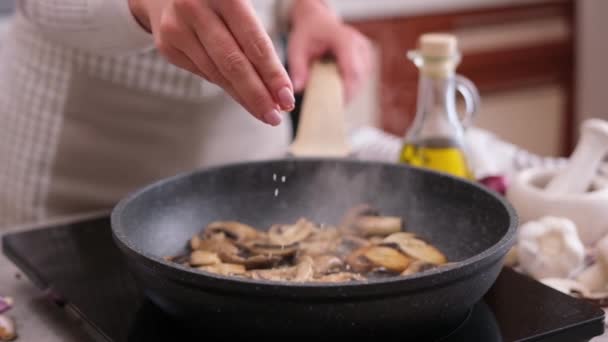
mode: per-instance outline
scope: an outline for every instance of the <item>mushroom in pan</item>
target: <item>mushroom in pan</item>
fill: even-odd
[[[320,225],[301,217],[292,224],[274,224],[266,231],[256,229],[246,224],[234,221],[220,221],[209,223],[202,232],[191,238],[189,245],[190,253],[167,259],[208,272],[257,280],[303,282],[344,282],[391,276],[407,276],[446,263],[446,258],[440,251],[411,232],[403,232],[403,221],[400,217],[383,216],[374,208],[364,205],[351,209],[340,226]]]
[[[216,221],[208,225],[203,232],[203,236],[206,237],[219,233],[223,233],[228,239],[239,242],[254,239],[258,236],[258,231],[254,228],[248,225],[239,222],[233,221]]]
[[[411,262],[407,268],[400,274],[403,276],[407,276],[421,272],[434,268],[436,265],[423,261],[419,260],[414,260],[416,261]]]
[[[333,273],[338,272],[344,268],[345,264],[341,259],[336,256],[332,255],[319,255],[321,256],[314,257],[313,260],[314,273],[317,275],[325,275]]]
[[[241,275],[246,273],[246,268],[242,265],[225,263],[216,264],[212,265],[198,267],[199,270],[215,273],[227,276],[236,275]]]
[[[284,257],[293,255],[297,252],[299,244],[295,243],[290,245],[278,245],[272,244],[256,241],[254,241],[245,245],[249,252],[253,254],[260,255],[269,255],[280,256]]]
[[[218,264],[222,262],[217,254],[212,252],[201,250],[197,250],[191,253],[189,262],[191,266],[197,267],[202,266],[206,266]]]
[[[390,271],[399,273],[404,271],[412,260],[395,249],[389,247],[377,246],[372,246],[370,247],[365,247],[357,250],[347,257],[347,262],[351,269],[357,272],[366,273],[374,269],[383,268]]]
[[[412,233],[396,233],[389,236],[382,241],[384,245],[395,245],[399,250],[407,255],[419,260],[432,264],[439,265],[447,263],[447,258],[438,249],[422,240],[417,238]]]
[[[281,246],[286,245],[292,245],[305,239],[313,233],[315,229],[314,224],[302,218],[292,225],[275,225],[270,228],[268,232],[268,239],[270,243]]]
[[[359,216],[353,223],[353,227],[358,234],[366,237],[375,236],[385,236],[402,231],[403,224],[402,219],[398,217],[384,216]]]

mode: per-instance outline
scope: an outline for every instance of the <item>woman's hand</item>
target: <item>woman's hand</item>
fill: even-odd
[[[311,63],[326,54],[335,56],[345,87],[346,102],[350,100],[356,93],[372,63],[371,44],[367,38],[353,28],[343,23],[330,9],[326,7],[322,0],[296,0],[291,15],[292,31],[290,37],[288,56],[290,71],[295,91],[299,92],[303,90],[308,80]]]
[[[278,110],[292,110],[295,104],[293,86],[275,50],[271,40],[255,13],[248,0],[128,0],[131,10],[140,23],[154,35],[156,45],[159,50],[171,63],[188,70],[223,88],[251,113],[257,118],[275,127],[282,121]]]

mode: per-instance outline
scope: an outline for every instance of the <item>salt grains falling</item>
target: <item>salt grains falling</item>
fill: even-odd
[[[276,189],[275,187],[274,193],[274,197],[278,197],[279,193],[279,191],[278,186]],[[273,181],[276,182],[277,180],[277,174],[275,173],[273,173]],[[281,177],[284,178],[285,178],[285,176]]]
[[[282,176],[281,178],[281,182],[284,183],[286,182],[286,176]]]

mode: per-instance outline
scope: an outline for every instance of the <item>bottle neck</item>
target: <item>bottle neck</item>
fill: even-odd
[[[452,119],[456,119],[455,96],[455,83],[453,74],[440,77],[430,76],[424,73],[421,73],[419,79],[418,108],[428,114],[441,115],[446,115]]]
[[[453,137],[458,138],[461,134],[461,125],[456,108],[456,90],[454,74],[449,74],[439,77],[421,72],[419,80],[417,106],[417,110],[410,134],[419,138],[426,137]]]

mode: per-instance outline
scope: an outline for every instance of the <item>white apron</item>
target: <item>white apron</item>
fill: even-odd
[[[108,209],[128,193],[151,182],[183,172],[226,163],[283,157],[292,136],[288,115],[280,127],[270,127],[256,120],[219,88],[167,63],[154,52],[129,57],[105,57],[58,45],[44,38],[39,30],[18,16],[0,48],[0,228],[16,224],[30,223],[58,216]]]

